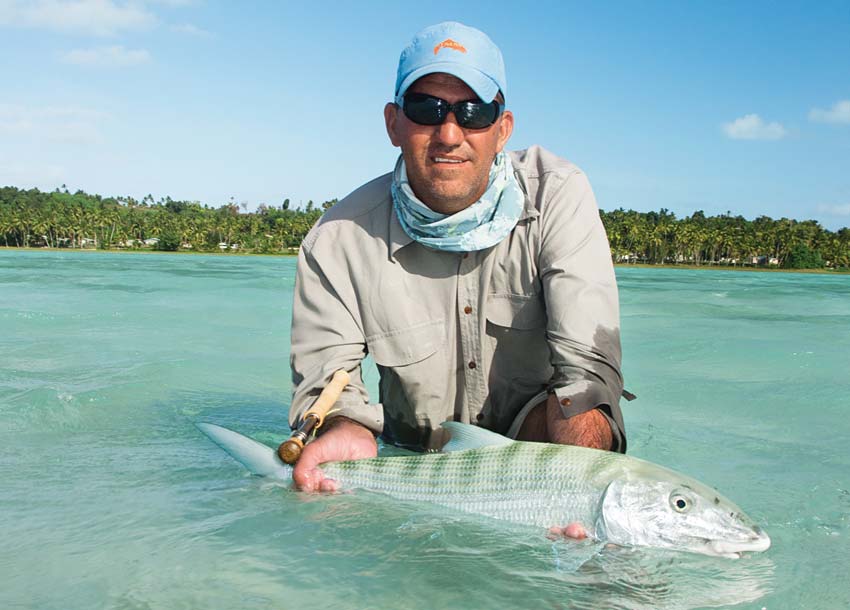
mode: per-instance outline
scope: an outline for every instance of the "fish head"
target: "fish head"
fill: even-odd
[[[602,501],[598,528],[607,540],[616,544],[647,546],[726,557],[740,557],[742,552],[760,552],[770,547],[770,537],[735,504],[711,488],[697,481],[668,470],[655,467],[644,473],[629,473],[612,481],[607,488]]]

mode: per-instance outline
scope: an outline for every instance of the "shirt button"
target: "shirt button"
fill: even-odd
[[[564,398],[560,400],[561,405],[562,405],[566,407],[571,405],[571,399],[569,398]]]
[[[472,312],[472,307],[470,306],[466,306],[463,311],[464,311],[465,314],[471,314]]]
[[[475,369],[476,367],[477,366],[475,361],[471,361],[468,363],[468,367],[471,369]]]
[[[484,414],[482,413],[478,413],[476,417],[477,421],[482,421],[484,418]]]

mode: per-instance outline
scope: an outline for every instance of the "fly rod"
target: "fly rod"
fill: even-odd
[[[327,413],[335,403],[344,389],[350,381],[350,377],[347,371],[341,369],[335,372],[331,380],[311,407],[303,416],[298,426],[292,433],[289,439],[282,443],[278,449],[278,455],[286,463],[292,465],[298,460],[310,434],[321,426]]]

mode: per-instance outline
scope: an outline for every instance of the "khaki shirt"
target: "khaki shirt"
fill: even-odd
[[[390,193],[390,173],[365,184],[327,211],[303,241],[298,261],[291,336],[291,363],[294,389],[289,423],[294,426],[338,368],[350,371],[352,381],[335,406],[339,414],[354,419],[397,445],[436,449],[444,443],[440,422],[451,420],[474,424],[505,434],[528,401],[546,390],[557,393],[567,417],[599,407],[612,425],[616,450],[625,451],[626,442],[619,400],[622,390],[618,295],[608,242],[588,180],[576,166],[536,146],[524,151],[510,153],[517,179],[526,196],[525,208],[513,232],[496,246],[476,252],[456,253],[432,250],[411,239],[397,221]],[[370,403],[360,372],[361,360],[370,353],[380,372],[380,403]]]

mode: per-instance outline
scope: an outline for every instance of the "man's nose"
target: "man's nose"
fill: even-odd
[[[439,125],[437,134],[440,142],[447,145],[459,145],[463,141],[465,136],[463,128],[459,125],[453,112],[449,112],[443,123]]]

